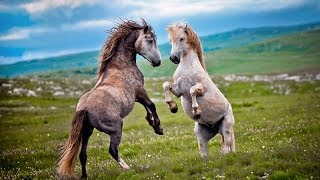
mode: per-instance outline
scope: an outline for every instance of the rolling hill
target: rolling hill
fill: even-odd
[[[277,37],[288,34],[293,33],[308,31],[314,30],[320,28],[320,23],[314,23],[310,24],[306,24],[293,26],[265,27],[253,28],[241,28],[231,31],[205,36],[200,37],[200,38],[204,52],[220,50],[223,49],[240,47],[270,38]],[[159,46],[161,53],[165,56],[170,54],[171,46],[168,42]]]
[[[316,66],[320,63],[318,59],[320,50],[319,47],[319,35],[320,23],[313,23],[304,25],[276,27],[265,27],[246,29],[244,28],[208,36],[200,37],[206,54],[207,69],[210,74],[214,74],[243,73],[241,74],[279,72],[283,70],[289,71],[299,68],[309,68],[309,66]],[[41,77],[48,78],[83,76],[94,77],[98,63],[97,64],[98,51],[92,51],[69,55],[38,60],[25,61],[7,65],[0,65],[0,77],[14,77],[35,74]],[[152,77],[163,76],[171,76],[176,66],[164,58],[162,65],[157,68],[153,68],[144,60],[138,60],[138,64],[146,76]],[[159,46],[163,57],[168,57],[171,46],[167,43]],[[299,57],[295,64],[289,60],[294,57]],[[270,64],[266,67],[272,67],[276,66],[279,68],[264,69],[266,64]],[[282,67],[283,63],[289,63],[288,67]]]
[[[216,51],[212,51],[205,53],[206,67],[209,74],[255,74],[280,73],[298,71],[312,69],[320,72],[320,30],[315,30],[313,31],[301,32],[284,36],[272,38],[254,43],[246,46]],[[142,61],[139,65],[145,75],[152,77],[167,76],[171,76],[176,68],[176,66],[170,61],[164,61],[160,67],[154,69],[149,67],[148,63]]]

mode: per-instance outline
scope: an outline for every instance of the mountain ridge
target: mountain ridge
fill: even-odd
[[[320,22],[315,23],[305,24],[300,25],[290,26],[284,26],[248,28],[239,28],[232,31],[210,35],[200,37],[203,46],[204,52],[216,52],[222,50],[236,48],[249,45],[259,41],[261,41],[272,38],[295,33],[300,32],[304,32],[316,29],[320,29]],[[96,68],[98,65],[97,57],[99,56],[99,51],[88,51],[90,52],[85,52],[43,59],[34,60],[18,62],[14,64],[4,65],[0,65],[0,77],[14,77],[45,72],[48,71],[61,71],[69,69],[86,68]],[[159,47],[163,57],[168,57],[171,47],[169,43],[164,43],[166,44],[159,45]]]

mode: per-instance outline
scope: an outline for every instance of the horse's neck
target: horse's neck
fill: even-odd
[[[119,44],[115,53],[105,69],[103,74],[98,79],[96,84],[93,89],[95,89],[99,84],[107,79],[107,73],[117,73],[120,71],[124,71],[127,69],[135,69],[139,71],[136,64],[136,54],[137,54],[133,47],[134,47],[134,43],[136,40],[135,34],[130,34],[125,40],[125,42]]]
[[[136,54],[135,50],[128,48],[130,47],[126,47],[123,45],[119,45],[118,50],[117,50],[109,63],[109,67],[105,69],[107,70],[109,68],[118,68],[122,70],[123,69],[128,68],[132,68],[132,66],[136,66]]]
[[[191,71],[193,74],[197,74],[205,72],[199,60],[199,58],[197,54],[194,50],[190,50],[188,53],[180,58],[180,62],[176,71],[176,73],[188,73],[188,75]]]

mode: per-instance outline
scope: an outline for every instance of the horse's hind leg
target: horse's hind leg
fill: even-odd
[[[197,137],[199,150],[200,154],[202,158],[207,159],[208,157],[208,144],[209,140],[213,137],[218,133],[218,129],[212,129],[205,125],[201,124],[200,124],[196,122],[195,125],[194,132]]]
[[[235,152],[235,140],[233,128],[234,122],[234,117],[233,115],[231,106],[229,104],[229,109],[223,120],[222,124],[220,128],[220,133],[222,136],[222,140],[221,153],[226,154],[224,153]]]
[[[118,151],[121,140],[122,134],[122,130],[123,122],[121,118],[119,117],[117,118],[112,118],[108,120],[101,122],[108,122],[106,123],[100,123],[100,127],[105,133],[109,134],[110,138],[109,152],[112,157],[116,160],[123,169],[130,169],[130,168],[122,159],[119,155]]]
[[[193,108],[192,112],[194,117],[194,119],[199,119],[201,116],[202,111],[201,110],[198,103],[197,102],[196,97],[198,96],[202,96],[204,92],[204,89],[202,84],[201,83],[197,83],[197,84],[191,87],[190,89],[190,93],[192,100],[192,110]]]
[[[96,127],[96,128],[110,136],[110,140],[109,151],[110,155],[116,160],[123,169],[130,169],[130,167],[123,161],[119,155],[118,151],[121,140],[122,134],[122,130],[123,122],[120,116],[114,116],[110,115],[109,117],[104,119],[100,119],[98,123],[98,127]]]
[[[82,174],[81,178],[86,178],[87,176],[86,169],[87,153],[87,147],[88,141],[90,137],[91,136],[93,131],[93,127],[89,124],[87,122],[83,128],[82,137],[82,141],[81,150],[79,156],[81,164],[82,170]]]
[[[122,137],[121,131],[116,131],[118,132],[111,133],[110,136],[110,141],[109,152],[113,158],[117,161],[122,168],[126,170],[130,169],[130,168],[123,160],[119,155],[118,152],[119,146],[121,139],[121,135]]]

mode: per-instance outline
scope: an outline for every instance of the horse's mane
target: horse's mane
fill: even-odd
[[[114,24],[117,25],[108,31],[109,36],[104,44],[101,49],[100,56],[100,66],[97,75],[98,80],[100,79],[104,72],[108,63],[114,55],[117,50],[117,47],[119,43],[124,43],[125,38],[132,32],[136,30],[140,30],[146,28],[144,27],[148,26],[148,33],[150,33],[155,39],[155,35],[153,31],[151,26],[149,26],[143,18],[141,18],[143,25],[140,25],[134,21],[130,20],[122,20],[122,19]]]
[[[168,30],[172,32],[173,32],[175,28],[182,28],[184,29],[187,36],[187,43],[189,44],[190,48],[195,50],[198,56],[200,63],[205,70],[205,65],[203,53],[202,46],[199,38],[197,35],[187,23],[183,22],[178,22],[180,23],[171,24],[173,25],[168,26]]]

